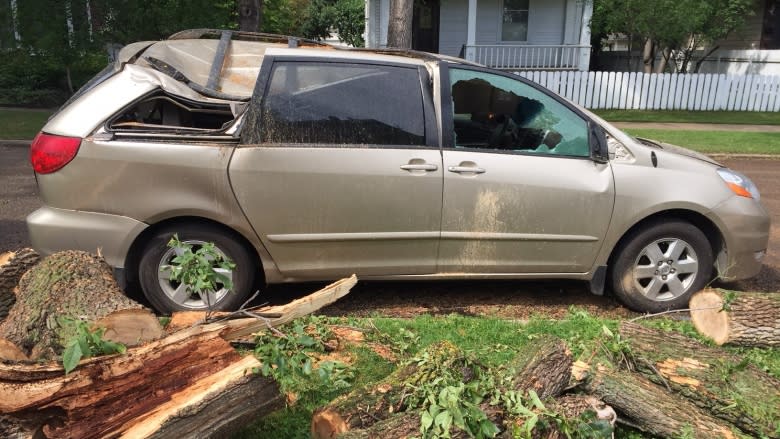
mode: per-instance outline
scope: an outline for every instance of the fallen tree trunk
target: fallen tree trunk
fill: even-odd
[[[678,437],[691,432],[691,437],[702,438],[735,438],[740,437],[733,426],[728,423],[716,418],[684,398],[667,391],[641,376],[625,371],[619,371],[599,365],[590,371],[583,387],[590,393],[596,396],[633,421],[637,428],[660,437]]]
[[[620,335],[629,345],[638,371],[648,379],[660,385],[666,386],[695,403],[699,407],[753,435],[777,438],[780,431],[780,380],[776,379],[742,359],[719,349],[710,348],[695,340],[680,334],[647,328],[636,324],[625,322],[620,325]]]
[[[698,332],[711,339],[718,345],[727,344],[760,347],[780,347],[780,295],[771,293],[736,293],[713,289],[707,289],[694,294],[689,301],[691,319]]]
[[[388,437],[402,437],[401,433],[411,429],[420,432],[420,412],[403,413],[407,408],[407,393],[409,389],[436,378],[435,368],[457,370],[463,375],[463,382],[468,382],[471,378],[486,371],[471,370],[466,364],[464,354],[450,343],[444,342],[430,346],[424,355],[427,361],[423,365],[413,362],[398,369],[377,384],[358,389],[337,399],[314,413],[311,429],[312,437],[317,439],[332,438],[353,430],[353,437],[373,437],[374,433],[386,430],[396,432],[400,436],[384,435]],[[513,377],[508,390],[526,391],[533,390],[543,399],[560,393],[568,383],[572,361],[571,354],[563,341],[551,336],[545,336],[534,340],[518,352],[508,367]],[[481,407],[490,420],[500,426],[503,422],[503,413],[484,403]]]
[[[0,337],[15,345],[32,360],[53,360],[60,356],[68,342],[77,336],[77,321],[95,322],[113,313],[127,310],[145,314],[145,319],[134,313],[129,320],[145,325],[136,331],[124,334],[123,339],[132,345],[158,338],[163,332],[156,318],[140,304],[126,297],[116,283],[111,269],[102,258],[82,251],[65,251],[47,257],[26,273],[19,282],[16,303],[0,326]],[[120,316],[115,316],[118,321],[128,321]]]
[[[356,281],[355,276],[330,285],[311,295],[282,306],[260,308],[265,315],[280,315],[273,319],[245,318],[195,326],[176,332],[162,339],[128,350],[126,354],[91,358],[81,361],[76,369],[66,376],[60,364],[14,364],[0,363],[0,413],[20,423],[38,422],[45,436],[61,438],[224,436],[250,419],[268,413],[284,403],[275,381],[252,372],[263,366],[253,357],[242,357],[231,347],[229,340],[284,323],[329,304],[347,294]]]
[[[24,248],[13,252],[7,252],[0,254],[0,323],[5,319],[9,311],[16,301],[16,297],[15,290],[23,274],[25,273],[40,260],[40,256],[33,250],[29,248]]]

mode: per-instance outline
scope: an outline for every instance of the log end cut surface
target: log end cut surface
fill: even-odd
[[[727,314],[722,312],[723,304],[723,300],[720,294],[713,290],[703,290],[693,295],[689,302],[691,318],[693,323],[698,332],[712,339],[716,344],[721,345],[727,342],[729,321]]]

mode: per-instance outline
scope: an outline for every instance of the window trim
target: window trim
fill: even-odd
[[[440,67],[441,99],[442,137],[442,151],[460,151],[515,155],[542,157],[549,157],[575,159],[582,159],[594,161],[594,147],[593,138],[590,134],[595,126],[601,126],[578,108],[559,95],[521,76],[503,72],[483,67],[460,64],[441,62]],[[528,152],[520,150],[507,150],[457,147],[454,143],[454,121],[452,115],[454,111],[451,92],[452,88],[450,68],[486,73],[510,78],[529,86],[546,95],[576,114],[585,121],[588,132],[588,140],[589,156],[579,156],[533,152]]]
[[[504,40],[503,36],[504,14],[504,7],[506,0],[499,0],[498,23],[498,27],[499,33],[497,36],[497,41],[501,44],[528,44],[529,42],[528,37],[530,33],[530,24],[531,0],[529,2],[527,12],[528,13],[526,25],[526,40]]]
[[[331,148],[335,146],[343,148],[347,145],[352,148],[361,148],[365,149],[378,148],[409,149],[440,149],[440,145],[437,127],[436,113],[433,104],[432,87],[429,74],[424,65],[409,63],[398,63],[373,60],[312,56],[289,56],[268,55],[264,58],[248,108],[238,133],[241,139],[240,146],[247,145],[269,147],[314,147]],[[414,69],[417,73],[421,92],[425,143],[420,145],[376,144],[356,144],[302,143],[278,143],[262,142],[262,132],[264,128],[262,122],[263,110],[270,82],[270,76],[276,63],[332,64],[361,65]],[[246,125],[256,128],[243,130]]]

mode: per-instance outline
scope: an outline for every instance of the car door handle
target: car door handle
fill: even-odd
[[[449,172],[460,173],[466,173],[479,174],[484,173],[487,171],[483,168],[471,166],[449,166],[448,169]]]
[[[438,169],[438,165],[432,164],[422,163],[424,164],[410,164],[400,165],[400,169],[408,171],[435,171]]]

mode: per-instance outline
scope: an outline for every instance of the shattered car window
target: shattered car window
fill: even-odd
[[[275,63],[263,106],[263,141],[269,143],[379,144],[392,145],[425,145],[425,133],[422,92],[417,69],[389,66],[333,63],[329,64],[299,63]]]
[[[517,80],[498,75],[483,72],[454,68],[450,70],[454,116],[454,128],[457,147],[501,150],[583,157],[588,157],[590,153],[586,121],[551,97]]]

